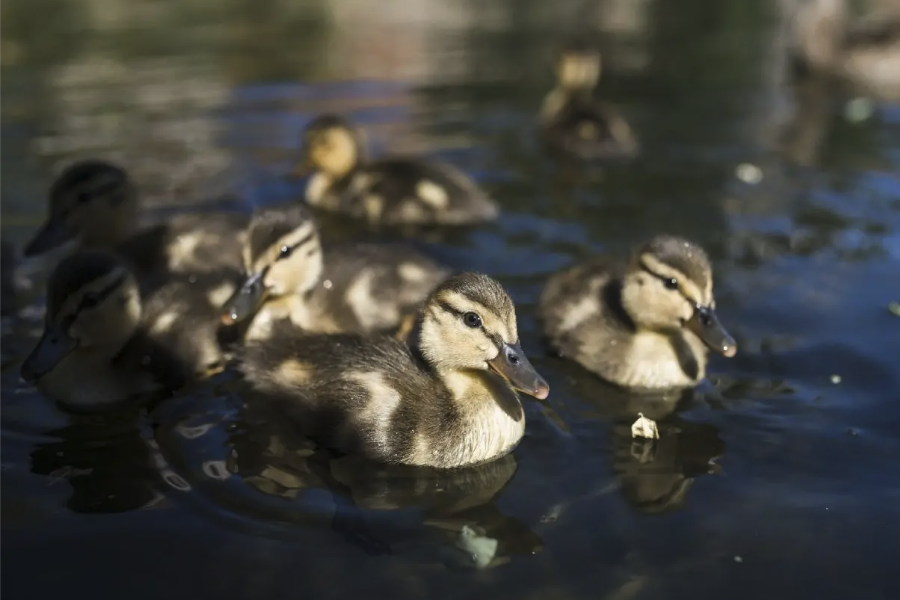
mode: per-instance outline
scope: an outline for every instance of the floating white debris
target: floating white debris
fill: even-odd
[[[642,413],[638,413],[638,419],[632,424],[632,437],[634,438],[641,437],[649,439],[659,439],[658,429],[655,421],[644,417]]]
[[[497,551],[498,544],[498,540],[484,536],[481,536],[474,530],[467,525],[463,525],[456,542],[456,546],[470,555],[473,563],[476,568],[483,569],[489,566],[492,562]]]
[[[737,563],[741,563],[743,562],[743,558],[740,556],[734,556],[734,561]]]
[[[874,104],[871,99],[863,97],[859,97],[848,102],[845,106],[844,115],[848,122],[855,123],[860,123],[869,119],[874,113]]]
[[[842,379],[840,375],[835,374],[830,377],[831,384],[837,385],[841,383]]]
[[[741,163],[736,170],[736,176],[742,181],[751,185],[755,185],[761,182],[763,178],[763,173],[760,167],[750,163]]]

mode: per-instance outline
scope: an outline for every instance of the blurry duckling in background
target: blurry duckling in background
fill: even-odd
[[[736,355],[736,343],[716,318],[711,265],[706,254],[698,245],[676,237],[659,236],[639,248],[626,266],[606,257],[594,258],[553,275],[547,282],[539,301],[539,315],[550,345],[562,355],[571,358],[611,383],[629,388],[654,390],[693,387],[705,377],[708,347],[728,357]]]
[[[585,160],[600,160],[634,156],[638,150],[638,142],[629,125],[616,111],[593,97],[593,91],[599,81],[602,63],[599,51],[588,43],[578,40],[566,44],[560,53],[556,64],[557,86],[545,97],[540,114],[541,137],[545,145],[553,152]]]
[[[21,293],[30,286],[30,282],[22,277],[18,270],[16,250],[12,244],[4,240],[0,245],[0,283],[2,283],[2,295],[0,295],[0,314],[5,316],[15,313],[19,308]]]
[[[248,218],[244,215],[227,212],[180,214],[162,222],[151,223],[139,228],[140,209],[137,189],[124,169],[109,162],[91,159],[73,163],[61,172],[50,189],[48,218],[24,249],[24,257],[40,256],[63,247],[115,250],[126,258],[139,277],[167,272],[178,273],[205,273],[223,270],[230,271],[232,278],[241,272],[240,248]]]
[[[360,131],[345,118],[328,114],[314,119],[305,127],[302,171],[313,170],[305,194],[307,202],[316,208],[364,219],[373,224],[396,225],[467,225],[493,221],[500,211],[495,202],[468,177],[451,165],[407,157],[391,157],[367,162],[364,143]]]
[[[900,3],[893,3],[890,8],[880,13],[873,13],[855,23],[851,23],[846,0],[801,0],[793,18],[790,45],[794,73],[801,76],[809,74],[833,77],[877,98],[893,100],[900,99]]]
[[[549,387],[532,366],[520,347],[513,302],[500,284],[484,274],[462,273],[443,282],[423,304],[410,346],[392,337],[347,334],[303,336],[295,330],[279,328],[269,340],[247,343],[240,368],[254,390],[278,399],[307,436],[330,448],[384,463],[453,468],[488,462],[511,452],[524,434],[525,414],[515,389],[544,400],[549,394]]]
[[[53,270],[47,285],[44,334],[21,366],[21,376],[48,396],[68,407],[84,410],[102,408],[142,394],[180,388],[188,381],[222,365],[217,339],[218,318],[214,307],[209,304],[204,294],[189,283],[173,281],[163,285],[143,300],[138,282],[123,260],[110,251],[77,251],[63,260]]]
[[[315,220],[309,209],[296,203],[256,210],[250,223],[243,252],[246,278],[242,286],[225,305],[223,319],[229,325],[252,318],[245,339],[264,339],[271,334],[273,323],[286,318],[307,332],[324,333],[350,332],[361,333],[385,332],[398,329],[405,317],[413,317],[421,304],[438,284],[450,275],[450,270],[408,247],[398,244],[346,243],[325,248],[324,256]]]

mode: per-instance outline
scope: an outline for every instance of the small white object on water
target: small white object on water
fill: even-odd
[[[841,383],[842,379],[840,375],[835,374],[830,377],[831,384],[837,385]]]
[[[736,556],[734,556],[734,561],[737,563],[742,563],[743,561],[742,557],[738,555]]]
[[[847,120],[852,123],[860,123],[869,119],[874,113],[874,104],[871,99],[863,97],[858,97],[848,102],[845,106],[844,115]]]
[[[649,439],[659,439],[658,429],[655,421],[644,417],[642,413],[638,413],[638,419],[633,424],[631,429],[633,438],[641,437]]]
[[[755,185],[761,182],[763,178],[763,173],[760,167],[750,163],[741,163],[736,170],[736,176],[742,181],[751,185]]]
[[[474,566],[479,569],[483,569],[490,565],[496,555],[498,544],[498,540],[480,535],[474,530],[467,525],[463,525],[456,542],[457,547],[470,555]]]

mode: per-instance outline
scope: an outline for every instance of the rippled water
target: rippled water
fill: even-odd
[[[295,199],[303,184],[287,177],[305,120],[323,109],[347,112],[365,126],[372,151],[426,152],[473,172],[504,207],[499,223],[477,229],[423,234],[410,240],[456,268],[483,270],[501,279],[516,300],[524,347],[553,390],[546,406],[527,399],[528,434],[512,456],[482,468],[444,477],[363,468],[348,458],[325,468],[313,449],[261,408],[244,402],[238,380],[228,373],[154,411],[79,418],[65,415],[18,380],[18,366],[40,329],[40,302],[2,323],[2,586],[10,598],[50,598],[78,591],[100,598],[342,598],[361,593],[403,597],[652,598],[897,597],[900,508],[900,321],[887,307],[900,299],[900,106],[877,106],[872,119],[851,124],[840,101],[792,94],[778,83],[782,60],[776,42],[782,23],[775,3],[630,0],[600,2],[591,20],[576,2],[271,2],[8,0],[3,3],[2,240],[22,244],[43,215],[47,182],[61,163],[90,154],[113,157],[134,172],[152,210],[228,195],[242,208]],[[549,273],[590,252],[623,249],[659,231],[685,235],[703,244],[714,258],[719,316],[740,343],[737,358],[713,360],[709,381],[673,407],[614,391],[575,365],[545,355],[533,318],[537,295]],[[549,54],[575,23],[600,28],[606,45],[602,93],[622,109],[641,137],[642,155],[632,162],[587,169],[551,163],[536,144],[533,120],[550,81]],[[658,420],[662,438],[654,445],[631,442],[630,425],[638,411]],[[324,218],[326,239],[400,237]],[[741,162],[760,166],[764,178],[751,185],[735,176]]]

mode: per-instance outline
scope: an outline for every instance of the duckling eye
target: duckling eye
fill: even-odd
[[[664,280],[664,284],[667,289],[672,290],[677,290],[678,288],[678,283],[677,279],[673,278],[669,278],[669,279]]]
[[[287,258],[291,255],[294,249],[292,246],[283,245],[280,250],[279,259]]]
[[[78,203],[83,204],[85,204],[89,202],[91,198],[91,196],[88,192],[84,191],[83,191],[78,194],[76,199]]]
[[[479,315],[473,312],[468,312],[463,315],[463,320],[466,325],[471,328],[477,328],[482,325],[482,321]]]
[[[91,308],[95,306],[99,303],[99,296],[93,293],[89,293],[82,298],[81,303],[81,308]]]

